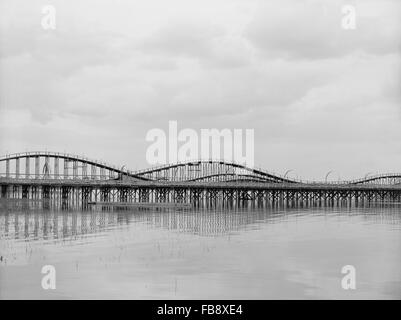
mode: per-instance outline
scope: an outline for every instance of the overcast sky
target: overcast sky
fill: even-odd
[[[177,120],[179,129],[224,128],[250,128],[255,130],[255,165],[280,173],[293,169],[290,175],[322,180],[329,170],[334,170],[331,179],[359,177],[371,172],[401,172],[401,0],[326,1],[277,0],[273,1],[239,0],[144,0],[140,1],[92,0],[68,1],[0,0],[0,154],[32,150],[66,151],[137,169],[148,167],[145,152],[150,143],[145,140],[146,133],[153,128],[168,129],[168,120]],[[341,26],[343,5],[353,5],[356,10],[356,30],[346,30]],[[53,5],[56,10],[56,30],[44,30],[41,24],[44,5]]]

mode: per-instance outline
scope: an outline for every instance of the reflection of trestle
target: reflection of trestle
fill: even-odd
[[[48,202],[36,201],[13,203],[13,210],[3,210],[0,215],[0,233],[7,238],[24,239],[62,239],[68,237],[102,232],[111,226],[132,224],[139,222],[145,222],[145,229],[154,227],[183,232],[193,233],[205,236],[213,236],[222,235],[241,230],[249,225],[254,226],[264,221],[274,223],[283,219],[288,219],[292,212],[299,213],[300,206],[270,203],[260,210],[257,206],[251,210],[247,208],[235,209],[221,207],[210,209],[204,208],[187,210],[165,209],[119,209],[115,207],[101,206],[85,210],[72,208],[67,210],[59,210],[64,207],[57,207],[57,203],[53,202],[47,207]],[[387,223],[399,224],[399,208],[378,204],[363,206],[364,219],[381,220],[385,219]],[[333,207],[327,207],[318,211],[329,213],[338,211]],[[374,209],[375,215],[370,214],[365,211],[369,207]],[[308,208],[308,214],[313,213],[313,209]],[[382,211],[386,212],[385,216],[378,214]]]

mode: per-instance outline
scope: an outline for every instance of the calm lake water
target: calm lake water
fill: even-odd
[[[293,208],[191,209],[110,209],[94,208],[90,210],[53,208],[39,203],[3,202],[0,207],[0,298],[37,299],[187,299],[349,299],[401,299],[401,204],[365,207]],[[56,270],[56,290],[44,290],[41,285],[42,277],[41,270],[44,265],[53,265]],[[340,271],[347,264],[356,268],[356,290],[344,290],[340,284],[344,275]]]

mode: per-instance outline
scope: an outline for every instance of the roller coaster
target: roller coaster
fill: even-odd
[[[81,156],[65,153],[42,151],[36,151],[5,155],[0,158],[0,198],[51,198],[55,196],[65,200],[75,195],[83,201],[98,201],[147,202],[189,202],[214,199],[239,200],[271,199],[279,201],[285,200],[319,201],[352,199],[356,200],[363,199],[381,201],[393,200],[401,201],[401,173],[377,174],[358,179],[330,182],[296,180],[259,168],[250,168],[241,164],[217,160],[202,160],[171,164],[140,170],[132,171],[123,166],[118,166]]]
[[[282,175],[270,172],[260,168],[250,168],[238,163],[215,160],[203,160],[164,165],[136,171],[129,170],[123,166],[118,166],[102,161],[92,159],[82,156],[65,153],[42,151],[27,152],[11,154],[0,157],[0,175],[4,178],[47,179],[71,179],[112,180],[128,178],[135,180],[147,181],[188,182],[233,182],[238,181],[274,183],[289,183],[320,184],[324,182],[314,181],[305,181],[293,179],[289,179]],[[348,180],[324,183],[344,185],[378,184],[383,185],[401,185],[401,173],[384,173],[353,180]],[[30,171],[34,163],[34,172]],[[23,161],[25,166],[20,166]]]

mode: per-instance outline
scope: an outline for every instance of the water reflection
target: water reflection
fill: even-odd
[[[344,216],[350,215],[354,217],[358,216],[368,223],[380,224],[380,223],[400,225],[401,221],[400,217],[401,205],[378,205],[355,208],[356,207],[328,207],[323,209],[314,207],[310,208],[279,208],[255,208],[251,211],[247,208],[217,208],[173,209],[169,208],[163,209],[135,208],[101,207],[57,209],[51,208],[45,203],[26,201],[1,203],[0,210],[0,238],[30,241],[35,240],[60,240],[68,238],[77,239],[87,235],[106,232],[113,229],[140,223],[152,228],[161,228],[172,231],[182,232],[204,236],[219,236],[237,232],[250,228],[254,229],[263,223],[282,223],[291,218],[303,216],[339,215]]]
[[[360,207],[340,206],[327,207],[261,206],[249,206],[238,208],[223,206],[187,209],[125,208],[111,207],[56,207],[52,203],[9,201],[0,203],[0,298],[91,298],[166,299],[175,298],[198,299],[222,299],[335,298],[345,299],[360,298],[401,298],[401,204],[386,204]],[[41,269],[44,264],[53,264],[57,269],[57,290],[51,293],[43,291],[40,285]],[[341,266],[354,264],[358,271],[358,290],[354,292],[344,291],[341,286]]]

